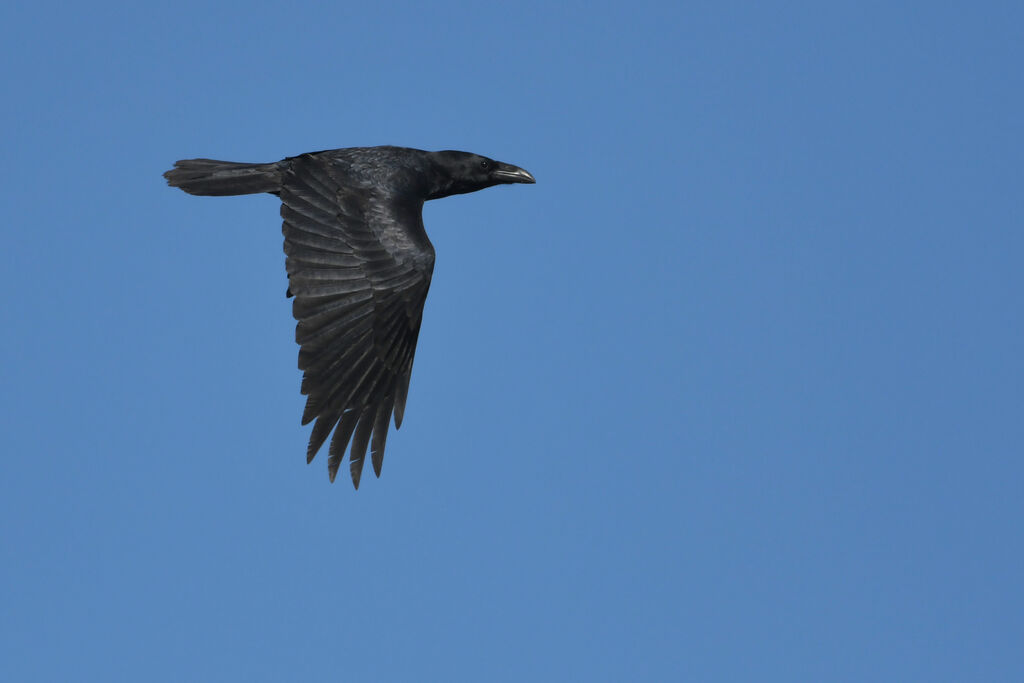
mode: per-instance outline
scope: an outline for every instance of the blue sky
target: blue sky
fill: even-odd
[[[279,3],[9,3],[1,9],[3,205],[0,511],[0,679],[23,681],[96,680],[1018,681],[1024,679],[1024,463],[1022,124],[1024,120],[1024,11],[1018,3],[539,3],[286,5]],[[402,431],[390,435],[382,479],[328,484],[325,457],[304,464],[306,437],[275,198],[194,198],[166,187],[160,174],[181,157],[268,161],[306,151],[374,144],[469,150],[528,168],[539,181],[428,203],[424,219],[438,254]]]

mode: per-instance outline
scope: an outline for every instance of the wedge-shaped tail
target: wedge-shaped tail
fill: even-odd
[[[193,195],[214,196],[240,195],[259,193],[277,193],[280,189],[282,178],[280,162],[265,164],[230,162],[206,159],[177,160],[175,167],[163,174],[169,184]]]

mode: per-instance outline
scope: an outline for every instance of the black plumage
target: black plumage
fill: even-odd
[[[198,159],[178,161],[165,175],[169,184],[192,194],[214,196],[267,193],[280,196],[289,296],[293,296],[303,393],[307,398],[302,424],[315,421],[307,448],[307,462],[311,461],[330,435],[328,474],[332,482],[350,443],[350,474],[357,489],[367,448],[376,474],[380,474],[388,428],[393,415],[396,428],[401,427],[424,303],[434,264],[434,251],[421,222],[423,202],[505,183],[534,183],[534,178],[523,169],[469,153],[453,151],[430,152],[394,146],[340,149],[305,154],[264,165]]]

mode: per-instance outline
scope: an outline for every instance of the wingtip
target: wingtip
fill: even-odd
[[[319,408],[313,398],[309,397],[304,408],[301,420],[301,425],[304,426],[308,424],[318,417],[320,412]]]

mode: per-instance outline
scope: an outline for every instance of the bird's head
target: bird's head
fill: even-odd
[[[452,195],[472,192],[500,184],[523,183],[531,184],[536,182],[533,176],[522,168],[475,154],[457,151],[431,152],[431,160],[435,165],[444,181],[438,189],[430,194],[429,199],[434,199]]]

